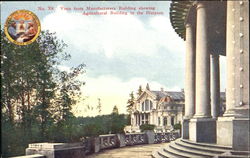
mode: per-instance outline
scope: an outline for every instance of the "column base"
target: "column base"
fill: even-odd
[[[182,139],[189,139],[189,125],[190,119],[183,119],[182,128]]]
[[[232,146],[233,150],[238,150],[249,151],[250,149],[250,144],[249,139],[250,141],[249,122],[250,124],[249,118],[244,118],[226,117],[219,117],[217,123],[217,144],[221,145]]]
[[[211,118],[194,118],[190,120],[189,127],[189,139],[196,142],[209,143],[216,143],[216,120]]]
[[[246,109],[230,109],[226,111],[225,112],[223,115],[223,116],[228,117],[235,117],[244,118],[248,118],[249,116],[249,108],[245,108]],[[249,107],[249,105],[247,106]]]

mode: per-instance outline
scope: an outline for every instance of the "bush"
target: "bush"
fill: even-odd
[[[140,129],[142,132],[146,130],[154,130],[155,126],[156,125],[150,124],[142,124],[144,125],[140,125]]]
[[[175,130],[181,129],[181,124],[175,124],[174,127]]]
[[[101,126],[98,125],[98,124],[90,123],[92,124],[88,124],[83,127],[83,131],[85,136],[91,136],[89,137],[97,136],[101,134],[102,134],[102,130]]]
[[[124,133],[124,129],[126,125],[127,121],[124,115],[112,114],[111,115],[110,127],[110,131],[112,134],[123,133]]]

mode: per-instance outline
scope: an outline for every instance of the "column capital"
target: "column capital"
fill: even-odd
[[[196,2],[196,8],[197,10],[201,8],[206,8],[206,2],[204,2],[198,1],[200,2]]]
[[[188,23],[187,24],[186,22],[185,27],[188,28],[192,27],[192,24]]]
[[[218,58],[221,57],[217,54],[211,54],[211,58]]]

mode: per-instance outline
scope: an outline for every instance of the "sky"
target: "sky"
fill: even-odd
[[[185,66],[185,43],[174,31],[170,23],[169,14],[170,1],[140,1],[134,2],[124,1],[107,1],[45,2],[26,2],[1,2],[1,30],[9,15],[16,10],[23,9],[29,10],[36,14],[41,23],[41,29],[56,32],[56,36],[64,41],[68,46],[65,50],[73,57],[68,61],[61,64],[60,69],[68,71],[71,66],[76,66],[82,63],[86,64],[86,73],[79,78],[87,83],[82,88],[84,100],[79,102],[73,109],[76,116],[94,116],[98,114],[96,107],[98,104],[98,98],[101,98],[102,110],[101,114],[110,114],[115,104],[118,108],[120,113],[126,113],[126,103],[132,90],[135,94],[140,84],[144,89],[148,82],[151,90],[159,90],[163,88],[168,91],[180,91],[184,88]],[[107,15],[82,15],[83,11],[75,11],[74,8],[82,8],[86,9],[88,7],[96,8],[103,7],[127,8],[127,10],[119,10],[129,14],[111,15],[109,10]],[[221,91],[225,90],[225,57],[221,57]],[[156,15],[145,15],[146,11],[139,10],[140,7],[153,7],[155,12],[161,13]],[[145,13],[142,15],[137,15],[138,10]],[[48,7],[53,7],[55,10],[49,10]],[[66,10],[61,8],[71,8],[71,10]],[[134,12],[134,15],[130,14],[130,10]],[[135,12],[130,8],[136,8]],[[38,9],[43,7],[44,10]]]

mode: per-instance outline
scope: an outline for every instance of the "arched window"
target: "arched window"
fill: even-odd
[[[144,106],[145,103],[143,101],[142,105],[142,109],[141,107],[142,111],[146,110],[144,108],[145,104]]]
[[[149,111],[149,100],[145,100],[144,103],[145,101],[145,111]]]
[[[152,110],[153,106],[153,104],[151,100],[150,102],[150,110]]]
[[[152,109],[153,108],[153,104],[152,101],[151,101],[147,99],[141,104],[142,108],[141,107],[142,111],[148,111]]]

